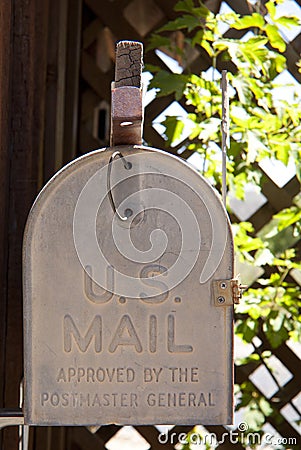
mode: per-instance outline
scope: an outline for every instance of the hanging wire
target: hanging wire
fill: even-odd
[[[127,221],[130,215],[128,216],[121,216],[118,211],[115,204],[112,192],[111,183],[111,179],[112,163],[114,159],[118,157],[123,160],[123,164],[125,169],[128,170],[132,168],[132,163],[126,160],[124,156],[118,150],[111,155],[108,166],[107,177],[107,189],[108,195],[113,211],[121,221]]]
[[[222,74],[221,84],[222,94],[222,128],[221,126],[222,132],[222,196],[223,202],[226,208],[227,183],[226,171],[227,155],[227,150],[230,146],[229,125],[229,105],[228,86],[227,71],[223,69]]]

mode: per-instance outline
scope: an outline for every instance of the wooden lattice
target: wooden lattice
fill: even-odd
[[[138,40],[146,43],[153,30],[176,16],[173,9],[176,0],[135,0],[111,1],[85,0],[83,6],[83,14],[80,99],[79,154],[108,145],[108,123],[110,99],[110,84],[113,79],[114,49],[116,40],[125,39]],[[291,374],[289,381],[282,385],[271,375],[277,387],[271,398],[266,398],[275,410],[279,411],[282,419],[280,423],[272,415],[268,422],[282,436],[288,436],[300,439],[299,433],[285,412],[289,407],[295,418],[300,418],[300,398],[296,401],[301,389],[301,381],[300,377],[301,363],[299,356],[290,348],[284,344],[275,350],[271,349],[262,332],[260,336],[260,349],[271,350],[275,356]],[[290,205],[292,198],[301,190],[296,177],[292,177],[287,184],[280,188],[271,179],[266,183],[262,193],[268,200],[248,220],[252,222],[256,230],[260,230],[278,210]],[[106,444],[121,428],[113,425],[101,427],[94,433],[86,429],[72,428],[68,430],[70,449],[75,450],[101,449],[106,448]],[[152,125],[154,121],[175,99],[171,96],[154,100],[146,106],[144,137],[146,143],[158,148],[165,148],[165,141]],[[301,48],[301,33],[287,46],[286,54],[289,71],[297,81],[301,83],[301,76],[296,66]],[[205,52],[190,54],[185,69],[197,73],[201,70],[206,71],[210,66],[210,62]],[[143,427],[134,427],[148,443],[151,449],[161,449],[162,445],[158,442],[159,431],[153,426]],[[236,381],[240,383],[249,378],[260,367],[261,363],[235,368]],[[241,14],[250,13],[251,2],[236,0],[229,0],[225,3],[235,11]],[[145,55],[145,63],[154,64],[169,70],[154,50]],[[211,0],[206,3],[214,12],[219,12],[222,1]],[[219,426],[206,427],[209,432],[214,432],[220,437],[225,429]],[[225,33],[226,37],[242,36],[245,32],[232,30]],[[177,433],[189,431],[191,427],[176,427],[173,431]],[[219,61],[216,66],[219,70],[230,67]],[[180,155],[185,158],[191,157],[191,152],[185,151]],[[265,394],[254,383],[254,392]],[[226,443],[219,448],[232,448],[232,444]],[[181,34],[173,36],[181,45]],[[163,448],[173,449],[174,445],[168,443]],[[177,147],[167,150],[173,153],[177,152]],[[236,449],[243,448],[237,444]]]

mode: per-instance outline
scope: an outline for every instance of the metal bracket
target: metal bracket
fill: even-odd
[[[8,426],[17,426],[24,425],[24,418],[23,411],[20,409],[0,409],[0,429],[4,428]]]
[[[212,283],[213,288],[214,302],[215,306],[230,306],[234,304],[239,304],[242,296],[243,291],[248,287],[241,284],[238,276],[237,278],[228,280],[214,280]]]
[[[124,86],[116,88],[114,87],[115,83],[112,83],[111,98],[111,146],[128,144],[137,145],[142,145],[142,128],[143,118],[142,95],[142,89],[134,86]]]

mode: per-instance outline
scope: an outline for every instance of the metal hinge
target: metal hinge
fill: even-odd
[[[238,276],[237,278],[228,280],[216,280],[212,282],[213,288],[214,302],[215,306],[230,306],[234,304],[239,304],[243,291],[248,287],[241,284]]]

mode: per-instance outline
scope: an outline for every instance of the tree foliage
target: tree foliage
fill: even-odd
[[[277,5],[281,0],[271,0],[265,3],[265,13],[255,6],[249,15],[241,16],[233,12],[214,15],[202,3],[195,0],[181,0],[175,6],[178,16],[153,34],[149,43],[149,49],[168,48],[185,64],[187,49],[196,49],[205,52],[213,68],[226,62],[232,67],[228,77],[231,86],[230,95],[230,143],[227,162],[227,174],[228,192],[239,199],[244,199],[246,183],[251,182],[261,188],[267,180],[259,165],[268,159],[282,163],[284,167],[294,160],[297,179],[301,181],[301,99],[296,91],[293,100],[278,99],[275,94],[277,87],[277,76],[285,70],[287,62],[284,53],[287,45],[280,31],[280,27],[290,28],[300,24],[299,18],[289,16],[277,16]],[[301,273],[299,240],[301,228],[301,196],[297,195],[286,209],[279,210],[262,230],[256,232],[250,222],[234,223],[233,228],[237,256],[240,263],[264,269],[264,274],[250,286],[241,303],[236,309],[236,334],[246,343],[253,345],[253,351],[247,358],[237,361],[238,365],[263,363],[268,369],[272,353],[255,345],[254,338],[259,335],[264,335],[272,350],[291,339],[301,340],[301,302],[300,287],[296,280]],[[214,69],[212,79],[205,73],[196,74],[187,73],[177,74],[153,66],[148,68],[154,75],[149,88],[157,88],[157,96],[174,95],[176,100],[184,100],[190,112],[188,116],[191,130],[189,137],[184,143],[187,148],[200,154],[203,159],[203,173],[219,190],[221,186],[221,169],[220,164],[222,99],[219,74]],[[239,391],[237,408],[246,408],[249,422],[258,432],[269,414],[282,419],[272,403],[268,404],[255,390],[251,382],[247,381],[236,387]],[[163,123],[166,129],[166,145],[172,145],[180,139],[186,124],[180,117],[168,117]],[[244,38],[227,38],[222,35],[224,24],[231,30],[246,30]],[[183,32],[185,45],[179,49],[170,38],[171,34]]]

